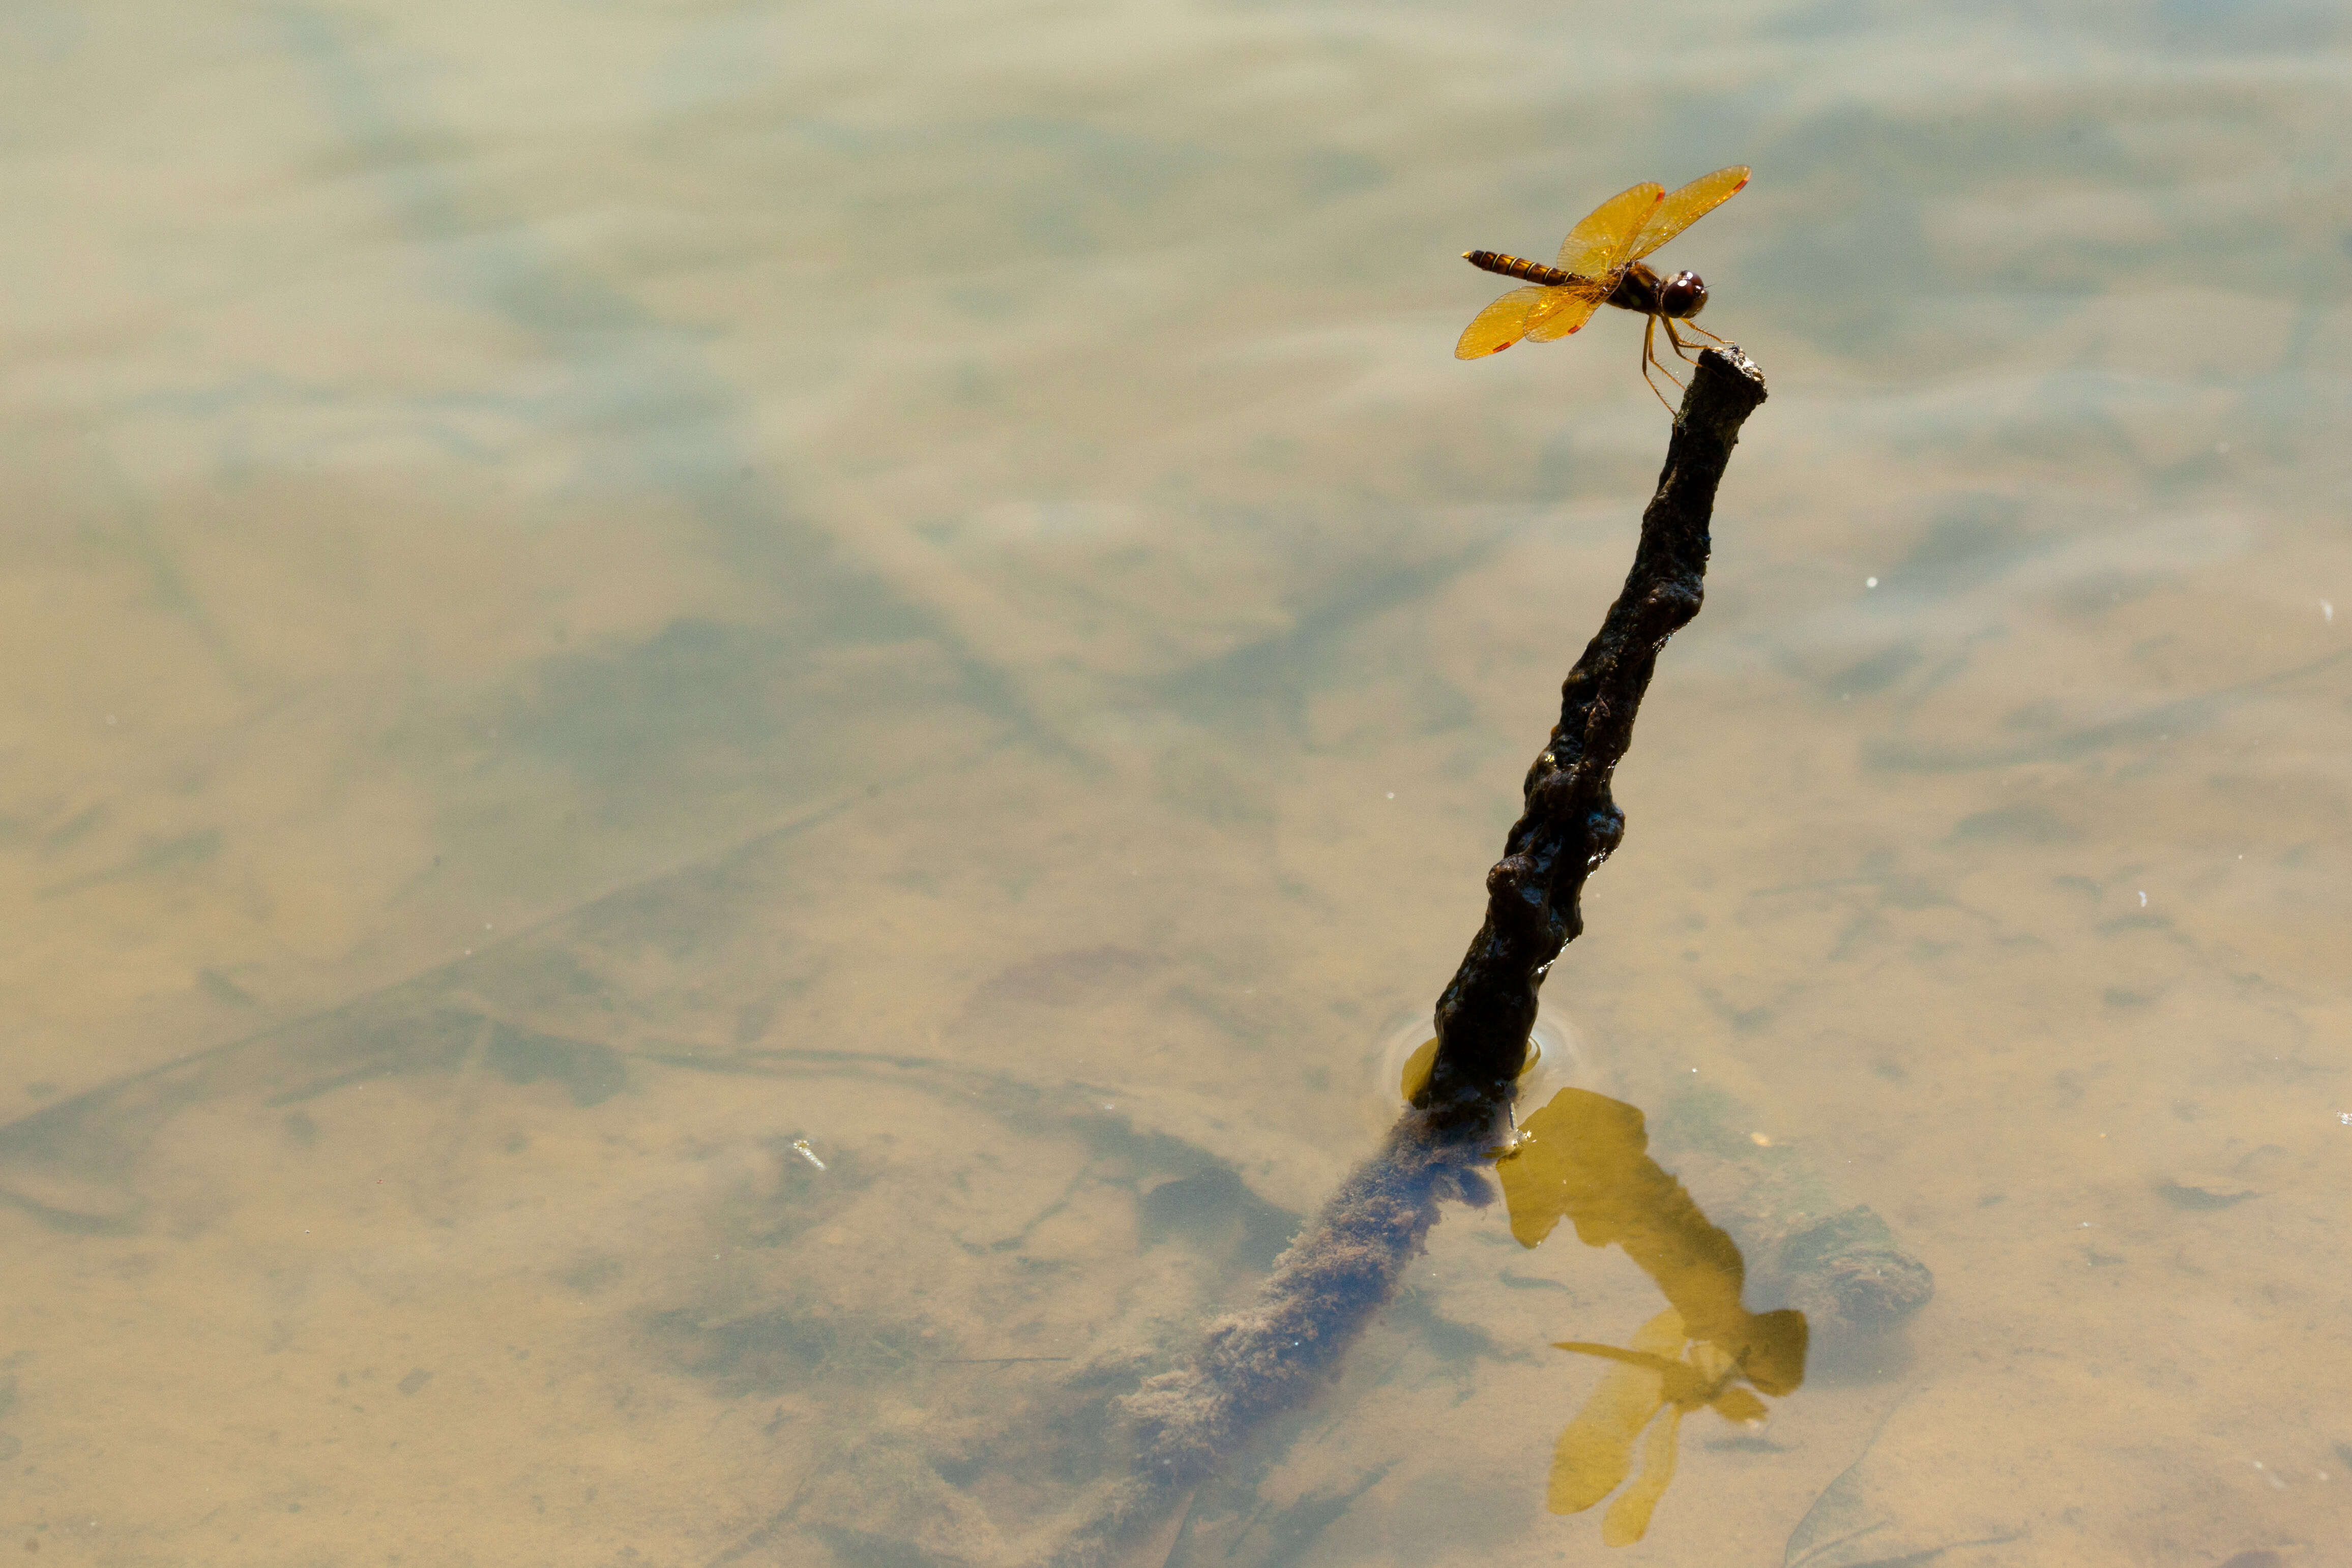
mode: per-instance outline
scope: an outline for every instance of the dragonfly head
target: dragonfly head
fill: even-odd
[[[1696,273],[1686,270],[1676,274],[1664,283],[1660,290],[1661,313],[1669,319],[1683,319],[1696,316],[1705,306],[1707,297],[1706,286]]]

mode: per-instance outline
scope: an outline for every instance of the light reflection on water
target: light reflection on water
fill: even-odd
[[[1666,1563],[2203,1563],[2325,1550],[2352,1482],[2352,1364],[2336,1342],[2346,1190],[2348,499],[2345,32],[2337,8],[2288,4],[2018,14],[1755,4],[1572,15],[1555,8],[804,6],[146,8],[31,4],[7,16],[6,533],[0,1189],[10,1264],[0,1375],[6,1528],[91,1563],[1014,1561],[1116,1464],[1088,1410],[1240,1294],[1367,1145],[1361,1062],[1451,972],[1564,669],[1617,585],[1664,437],[1627,318],[1470,367],[1449,348],[1491,290],[1462,248],[1536,251],[1610,191],[1748,162],[1756,183],[1669,248],[1772,382],[1726,482],[1708,609],[1667,653],[1618,791],[1630,828],[1551,983],[1598,1091],[1723,1134],[1679,1145],[1677,1172],[1718,1221],[1771,1186],[1744,1137],[1839,1208],[1865,1205],[1937,1283],[1903,1334],[1813,1376],[1758,1435],[1686,1428],[1675,1489],[1638,1550]],[[1549,1343],[1629,1343],[1657,1295],[1615,1254],[1521,1251],[1494,1212],[1456,1212],[1340,1384],[1202,1491],[1185,1562],[1493,1563],[1602,1551],[1594,1518],[1544,1511],[1551,1444],[1607,1370]]]

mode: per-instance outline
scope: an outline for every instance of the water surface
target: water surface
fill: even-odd
[[[2023,9],[1739,3],[1637,9],[1270,5],[71,5],[30,0],[0,21],[5,615],[0,988],[0,1523],[46,1555],[92,1563],[1013,1563],[1100,1480],[1090,1398],[1172,1354],[1249,1286],[1387,1116],[1377,1057],[1451,973],[1565,669],[1617,585],[1666,434],[1627,319],[1472,366],[1449,348],[1495,284],[1455,259],[1474,245],[1539,255],[1603,195],[1743,161],[1755,183],[1667,250],[1772,382],[1724,486],[1707,610],[1669,649],[1617,791],[1631,825],[1549,990],[1594,1088],[1659,1113],[1696,1082],[1935,1271],[1934,1303],[1743,1430],[1698,1416],[1638,1558],[1668,1564],[2217,1564],[2326,1561],[2352,1501],[2352,1358],[2341,1312],[2352,1153],[2350,315],[2346,26],[2324,5]],[[1598,1517],[1544,1511],[1552,1442],[1607,1369],[1551,1342],[1627,1343],[1658,1299],[1618,1252],[1518,1246],[1499,1209],[1456,1212],[1331,1396],[1232,1459],[1178,1563],[1541,1564],[1603,1555]]]

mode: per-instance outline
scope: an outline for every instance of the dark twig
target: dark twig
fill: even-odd
[[[1563,687],[1562,716],[1525,781],[1526,809],[1490,874],[1487,921],[1436,1007],[1440,1048],[1430,1082],[1374,1155],[1353,1173],[1279,1260],[1250,1308],[1213,1323],[1190,1364],[1151,1380],[1124,1403],[1139,1438],[1136,1471],[1108,1511],[1064,1549],[1062,1563],[1099,1563],[1150,1532],[1266,1416],[1300,1402],[1336,1370],[1349,1343],[1392,1294],[1404,1265],[1420,1251],[1443,1200],[1486,1202],[1492,1193],[1478,1169],[1515,1091],[1546,969],[1581,928],[1579,897],[1585,880],[1620,842],[1623,822],[1609,789],[1661,648],[1700,608],[1714,496],[1742,423],[1767,395],[1761,373],[1737,348],[1706,350],[1688,387],[1625,586]]]
[[[1645,511],[1634,560],[1622,590],[1563,686],[1561,716],[1524,780],[1524,811],[1507,837],[1505,856],[1489,872],[1486,921],[1436,1006],[1435,1019],[1440,1044],[1432,1074],[1415,1103],[1442,1119],[1485,1126],[1511,1098],[1537,1014],[1538,989],[1552,961],[1581,932],[1580,894],[1586,878],[1618,847],[1624,821],[1610,791],[1613,771],[1630,746],[1636,713],[1665,641],[1696,614],[1701,606],[1713,500],[1739,428],[1767,394],[1761,373],[1737,348],[1705,350],[1684,400],[1654,497]]]

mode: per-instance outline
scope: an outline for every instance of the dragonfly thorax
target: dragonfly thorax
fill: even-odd
[[[1636,263],[1625,268],[1605,300],[1608,304],[1634,312],[1684,320],[1695,316],[1703,308],[1708,294],[1704,282],[1696,273],[1685,270],[1666,278],[1643,264]]]

